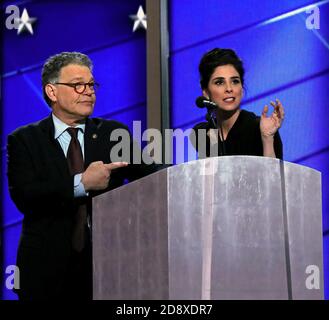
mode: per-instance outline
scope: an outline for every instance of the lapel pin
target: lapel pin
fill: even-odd
[[[93,134],[92,137],[93,139],[97,139],[97,134]]]

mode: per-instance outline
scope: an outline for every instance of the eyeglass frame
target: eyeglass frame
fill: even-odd
[[[84,83],[80,82],[74,83],[68,83],[56,82],[53,84],[65,85],[70,87],[74,89],[75,92],[79,94],[83,94],[86,90],[87,86],[89,86],[89,89],[93,92],[95,93],[98,88],[99,88],[100,84],[96,82],[92,82]],[[80,93],[76,88],[76,86],[80,85],[83,85],[84,87],[82,91]],[[91,85],[93,86],[91,89]]]

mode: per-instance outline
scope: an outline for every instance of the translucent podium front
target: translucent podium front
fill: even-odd
[[[321,176],[318,171],[302,166],[272,158],[244,156],[230,156],[198,160],[168,168],[94,198],[93,203],[93,291],[94,299],[287,299],[323,299],[322,222],[321,197]]]

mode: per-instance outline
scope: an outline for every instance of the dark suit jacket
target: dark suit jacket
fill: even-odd
[[[17,258],[17,264],[20,270],[20,282],[21,290],[25,290],[37,298],[54,295],[62,288],[71,253],[71,238],[74,208],[78,201],[87,203],[89,213],[91,209],[91,197],[97,194],[91,192],[89,197],[74,199],[73,176],[70,176],[66,158],[59,144],[54,138],[54,127],[51,115],[36,123],[19,128],[8,136],[8,177],[10,194],[17,207],[24,215],[22,229]],[[128,130],[124,125],[118,122],[93,118],[89,118],[86,123],[84,142],[85,154],[85,167],[95,161],[110,162],[110,151],[117,142],[110,142],[110,135],[113,130],[120,128]],[[104,192],[123,184],[124,179],[133,180],[156,171],[159,167],[152,165],[131,165],[127,167],[114,170],[111,175],[109,186]]]

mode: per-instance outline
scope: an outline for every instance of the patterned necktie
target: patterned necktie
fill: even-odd
[[[81,147],[77,137],[79,129],[71,127],[67,129],[67,130],[71,137],[71,140],[69,145],[67,154],[67,158],[70,174],[73,176],[80,173],[84,173],[84,162]],[[85,245],[86,236],[87,214],[87,206],[84,204],[82,204],[77,207],[77,211],[75,213],[74,221],[72,242],[72,246],[75,251],[81,252]]]

